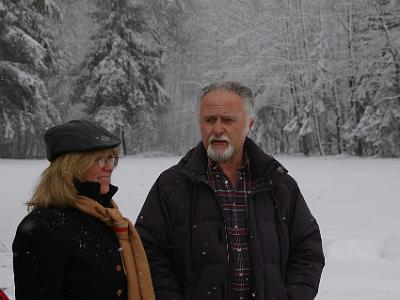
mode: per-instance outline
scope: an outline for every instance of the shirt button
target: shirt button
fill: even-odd
[[[116,292],[116,294],[119,298],[122,294],[122,289],[118,289]]]
[[[115,269],[117,273],[118,272],[121,272],[122,268],[121,265],[116,265]]]

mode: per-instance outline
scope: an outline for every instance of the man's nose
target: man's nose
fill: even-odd
[[[213,134],[217,136],[219,136],[223,134],[224,132],[224,127],[222,122],[220,121],[222,120],[218,120],[214,123],[213,130]]]

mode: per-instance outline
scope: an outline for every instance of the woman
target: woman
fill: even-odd
[[[44,137],[47,149],[47,155],[50,165],[43,173],[31,200],[27,203],[30,212],[20,223],[13,243],[15,292],[16,300],[57,299],[83,300],[120,299],[155,299],[147,260],[136,230],[128,219],[123,218],[112,198],[118,188],[110,184],[112,172],[118,163],[118,147],[120,140],[101,126],[93,122],[85,120],[75,120],[47,130]]]

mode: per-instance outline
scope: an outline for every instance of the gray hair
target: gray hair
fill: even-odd
[[[217,90],[224,90],[232,92],[236,94],[241,97],[245,111],[248,121],[254,114],[254,107],[255,99],[253,93],[250,88],[238,82],[230,81],[223,81],[221,82],[212,83],[204,87],[201,91],[201,95],[199,99],[198,104],[199,105],[202,99],[210,92]]]

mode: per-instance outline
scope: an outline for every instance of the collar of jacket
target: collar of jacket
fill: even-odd
[[[276,171],[283,174],[288,172],[280,163],[271,156],[267,154],[260,148],[249,138],[247,137],[245,141],[244,148],[250,160],[250,167],[254,180],[254,189],[270,189],[273,183],[272,178]],[[207,173],[207,164],[208,160],[206,151],[201,141],[196,147],[190,150],[178,164],[182,166],[181,172],[191,180],[194,182],[207,182],[206,171]]]
[[[103,206],[108,208],[112,207],[111,200],[114,195],[118,190],[118,187],[110,184],[109,192],[107,194],[101,195],[100,192],[101,185],[97,182],[81,182],[77,180],[74,181],[74,186],[75,186],[80,196],[84,196],[92,199],[96,201]]]

